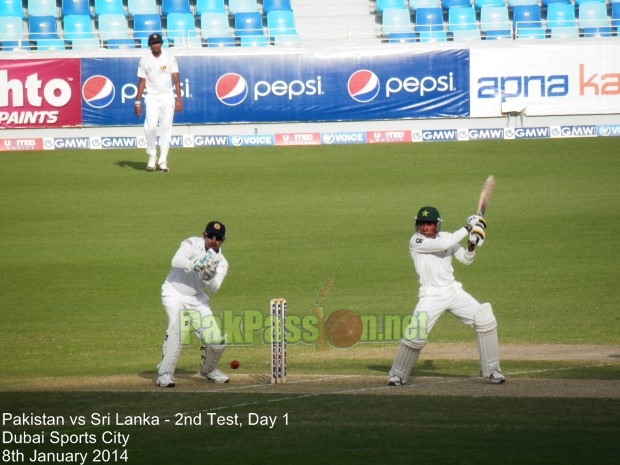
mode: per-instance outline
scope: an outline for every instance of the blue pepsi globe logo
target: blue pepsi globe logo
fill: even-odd
[[[350,75],[347,85],[347,89],[351,98],[356,101],[362,103],[366,103],[375,99],[379,93],[380,89],[380,83],[378,77],[373,72],[366,70],[359,70]]]
[[[108,106],[113,102],[115,95],[115,88],[113,82],[107,77],[99,75],[89,77],[83,84],[82,89],[82,98],[90,107],[98,109],[104,108]]]
[[[235,73],[228,73],[221,76],[217,81],[215,89],[216,95],[219,101],[225,105],[230,106],[235,106],[240,104],[247,98],[248,92],[248,86],[246,80],[241,76]]]

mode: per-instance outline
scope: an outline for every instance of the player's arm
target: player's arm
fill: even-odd
[[[182,97],[181,93],[179,73],[175,72],[171,74],[175,90],[175,111],[178,112],[182,111],[183,104],[182,103]]]
[[[447,250],[458,244],[463,239],[468,235],[468,230],[464,227],[452,233],[447,233],[443,232],[432,238],[425,237],[420,234],[415,234],[411,240],[410,245],[410,252],[423,253],[435,253]]]
[[[138,85],[135,103],[134,106],[134,112],[139,118],[142,114],[142,110],[141,103],[142,95],[143,95],[146,83],[146,79],[143,77],[139,77]]]
[[[183,241],[172,259],[171,264],[172,268],[179,268],[188,271],[202,271],[207,260],[207,254],[204,250],[204,246],[201,253],[196,252],[197,247],[192,238]],[[199,237],[198,240],[202,241]]]

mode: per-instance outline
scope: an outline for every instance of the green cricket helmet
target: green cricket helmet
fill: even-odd
[[[420,209],[417,214],[415,218],[416,230],[418,225],[425,222],[436,223],[437,227],[437,232],[440,232],[442,220],[439,211],[435,207],[429,206],[425,206]]]

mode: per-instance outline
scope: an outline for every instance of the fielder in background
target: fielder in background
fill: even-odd
[[[442,220],[437,209],[431,206],[427,206],[420,209],[415,219],[416,231],[410,241],[409,250],[419,281],[419,300],[414,310],[411,324],[406,330],[399,344],[393,365],[389,373],[388,386],[398,386],[406,384],[412,369],[417,360],[430,332],[440,316],[447,311],[465,324],[474,328],[480,357],[481,376],[488,379],[493,383],[503,383],[505,379],[500,370],[497,324],[490,303],[481,304],[462,288],[462,284],[455,280],[451,263],[453,257],[467,266],[473,262],[476,246],[481,246],[485,238],[486,224],[483,216],[473,215],[468,218],[465,226],[452,233],[440,232]],[[462,247],[459,242],[468,236],[467,248]]]
[[[167,160],[170,144],[174,112],[182,112],[182,104],[179,73],[176,58],[167,51],[162,50],[163,39],[159,33],[154,33],[149,36],[148,41],[150,52],[140,60],[137,75],[139,79],[134,111],[137,117],[141,117],[142,113],[141,100],[146,89],[145,103],[146,111],[144,126],[146,141],[146,150],[148,157],[147,170],[155,172],[157,165],[162,172],[168,172]],[[159,160],[157,160],[157,130],[158,122],[160,127],[160,147]]]
[[[162,359],[158,367],[157,385],[161,387],[175,387],[174,374],[183,343],[192,331],[199,339],[204,352],[201,358],[200,377],[216,383],[226,383],[230,379],[216,367],[225,348],[225,337],[221,333],[214,319],[205,290],[211,295],[218,291],[228,271],[228,263],[222,253],[221,247],[225,239],[225,227],[220,221],[210,221],[200,237],[191,237],[183,241],[172,259],[172,267],[162,287],[162,303],[168,317],[168,325],[164,342]]]

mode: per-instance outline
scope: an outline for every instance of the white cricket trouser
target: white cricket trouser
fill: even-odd
[[[405,337],[412,340],[417,340],[424,339],[431,331],[440,316],[447,311],[458,319],[467,326],[473,326],[475,314],[481,309],[481,304],[467,292],[463,290],[460,283],[454,283],[444,289],[440,288],[421,288],[419,300],[414,311],[411,326],[406,329]],[[424,324],[424,328],[417,327],[418,324]]]
[[[157,128],[159,122],[160,134],[160,153],[158,163],[161,165],[166,163],[169,149],[171,136],[173,119],[175,110],[175,98],[172,92],[164,95],[158,95],[146,94],[145,101],[146,112],[144,126],[146,141],[146,151],[149,157],[156,157],[157,137]]]

